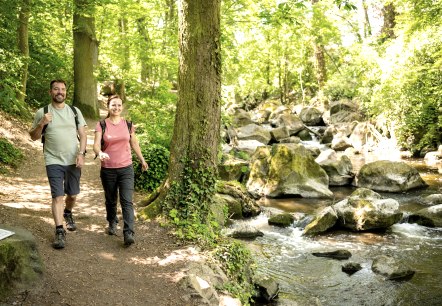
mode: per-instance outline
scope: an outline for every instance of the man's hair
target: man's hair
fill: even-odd
[[[53,84],[56,83],[62,83],[66,86],[64,87],[67,87],[66,82],[62,79],[55,79],[51,81],[50,84],[50,89],[52,89]]]

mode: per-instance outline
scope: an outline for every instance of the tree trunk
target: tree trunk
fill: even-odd
[[[383,40],[391,38],[395,38],[394,29],[394,28],[396,24],[395,20],[396,14],[395,8],[393,3],[389,3],[382,8],[382,13],[384,21],[383,24],[381,31],[382,38]]]
[[[220,126],[221,112],[220,103],[221,81],[220,18],[220,0],[180,0],[179,5],[179,44],[180,48],[178,84],[178,99],[174,129],[171,145],[171,155],[169,169],[169,177],[171,181],[181,180],[180,176],[183,170],[183,158],[188,158],[196,164],[203,163],[205,167],[215,168],[217,164],[217,157],[220,134]]]
[[[322,38],[319,36],[315,34],[315,37],[313,43],[315,62],[315,69],[317,82],[319,90],[321,90],[322,89],[324,84],[327,80],[327,74],[325,57],[325,53],[323,44],[321,42]],[[311,0],[313,6],[321,0]],[[319,13],[314,9],[313,18],[319,18],[315,15]]]
[[[203,173],[216,173],[218,148],[219,149],[221,112],[220,102],[221,98],[221,61],[220,38],[220,0],[179,0],[179,45],[180,49],[179,60],[178,87],[178,98],[174,129],[172,140],[168,174],[168,180],[163,184],[162,189],[154,204],[161,202],[171,190],[171,186],[189,183],[189,177],[184,177],[187,170],[198,172],[202,169]],[[186,202],[191,190],[184,190],[182,194],[173,194],[174,202]],[[196,184],[205,191],[215,186],[200,186],[201,182],[194,181],[191,185]],[[207,199],[202,198],[197,201],[198,205],[202,205]],[[204,174],[196,179],[205,180]],[[171,205],[179,205],[176,203],[171,203]]]
[[[94,69],[97,63],[98,49],[98,43],[95,34],[95,21],[93,16],[94,8],[92,0],[74,0],[75,6],[73,21],[74,55],[74,91],[73,104],[81,109],[84,116],[90,118],[99,118],[99,112],[97,98],[97,83],[94,74]]]
[[[327,80],[327,74],[324,48],[321,44],[317,43],[314,43],[315,61],[316,76],[318,84],[318,89],[322,89],[324,84]]]
[[[372,32],[371,25],[369,20],[368,11],[368,6],[366,2],[366,0],[362,0],[362,8],[364,13],[363,26],[363,37],[366,38],[370,36],[371,36]]]
[[[150,59],[151,45],[151,40],[149,36],[148,27],[145,21],[145,17],[137,19],[137,26],[138,32],[141,38],[139,52],[138,56],[141,63],[141,67],[140,78],[143,83],[146,83],[149,79],[151,75]]]
[[[24,105],[26,94],[26,87],[28,74],[29,56],[28,30],[28,25],[31,9],[30,0],[22,0],[19,14],[18,37],[18,45],[21,55],[24,59],[23,65],[21,69],[21,87],[16,96],[19,103]]]

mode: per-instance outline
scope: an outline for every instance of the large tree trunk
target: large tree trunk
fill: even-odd
[[[24,59],[23,65],[21,69],[21,87],[16,96],[19,103],[24,105],[26,94],[26,87],[28,74],[29,56],[28,30],[28,24],[31,10],[30,5],[30,0],[22,0],[19,14],[18,37],[18,45],[21,55]]]
[[[179,44],[180,48],[178,84],[178,98],[174,130],[171,145],[171,151],[168,174],[168,178],[154,204],[159,205],[173,185],[185,184],[189,182],[189,177],[184,178],[185,171],[201,170],[205,173],[216,173],[217,157],[220,135],[221,106],[220,108],[221,84],[220,15],[220,0],[179,0]],[[186,190],[181,194],[173,194],[174,201],[183,203],[191,190]],[[206,190],[208,186],[198,186]],[[198,179],[205,180],[204,176]],[[178,205],[175,203],[168,203],[172,205]],[[197,184],[201,182],[191,182]]]
[[[188,158],[196,164],[202,163],[209,168],[215,168],[217,163],[217,155],[220,136],[220,124],[221,112],[220,103],[221,81],[220,34],[220,0],[181,0],[179,10],[179,42],[180,48],[178,86],[179,91],[174,130],[171,146],[171,155],[169,169],[169,180],[174,181],[181,180],[180,176],[183,170],[183,158]]]
[[[92,0],[74,0],[75,6],[73,21],[74,51],[74,95],[73,104],[81,109],[84,116],[91,118],[99,118],[99,112],[97,98],[97,85],[94,73],[94,69],[97,63],[98,49],[98,43],[95,34],[95,21],[93,16],[94,8]]]

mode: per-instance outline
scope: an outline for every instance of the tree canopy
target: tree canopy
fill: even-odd
[[[309,104],[318,99],[333,101],[341,99],[351,99],[359,103],[369,120],[383,119],[385,129],[396,136],[403,147],[418,152],[433,148],[440,143],[441,110],[441,25],[442,5],[440,1],[422,0],[258,0],[224,0],[221,5],[221,27],[223,104],[231,100],[252,103],[272,96],[287,104]],[[74,20],[80,4],[94,9],[81,11],[83,18],[93,18],[94,24],[85,25],[97,43],[96,60],[92,76],[100,89],[106,81],[114,81],[124,93],[131,106],[130,114],[141,126],[142,138],[168,147],[171,141],[178,77],[178,6],[175,0],[60,0],[55,8],[49,0],[17,1],[0,0],[2,8],[0,15],[0,107],[9,112],[29,116],[29,109],[47,103],[47,89],[49,80],[60,77],[68,81],[71,100],[82,100],[74,89],[81,81],[76,79],[74,49],[78,47],[73,34],[79,32]],[[28,38],[28,50],[23,46],[26,42],[24,35]],[[27,34],[23,26],[27,19]],[[81,107],[81,101],[71,101]]]

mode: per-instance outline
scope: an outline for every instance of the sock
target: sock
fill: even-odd
[[[63,225],[58,225],[60,226],[56,226],[56,230],[59,229],[63,229]]]
[[[70,210],[66,209],[64,209],[64,213],[66,214],[70,214],[72,212]]]

